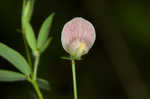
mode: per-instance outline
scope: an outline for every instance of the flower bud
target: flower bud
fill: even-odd
[[[76,58],[80,58],[82,55],[87,54],[90,49],[93,45],[95,41],[96,35],[94,27],[90,22],[80,17],[76,17],[78,18],[75,18],[68,22],[64,25],[62,33],[61,38],[62,45],[65,50],[66,51],[72,56]]]

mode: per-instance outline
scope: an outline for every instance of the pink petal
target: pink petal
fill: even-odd
[[[88,51],[93,45],[95,41],[96,36],[94,26],[88,21],[80,17],[75,17],[77,18],[74,18],[70,21],[65,24],[62,32],[61,41],[64,49],[68,52],[68,49],[72,48],[70,49],[75,50],[78,46],[79,45],[74,43],[78,40],[81,42],[84,42],[86,46],[86,50]]]

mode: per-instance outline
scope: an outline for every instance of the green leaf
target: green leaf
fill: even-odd
[[[45,51],[50,44],[52,40],[52,37],[49,37],[45,44],[43,46],[40,51],[41,53]]]
[[[15,81],[19,81],[26,80],[26,76],[20,73],[6,70],[0,70],[0,81],[6,81],[10,82]]]
[[[62,58],[60,59],[68,60],[72,60],[72,58],[68,56],[63,56],[59,58]]]
[[[36,47],[36,38],[34,32],[30,23],[26,22],[24,22],[24,26],[25,36],[29,45],[29,47],[33,50],[31,51],[35,51]]]
[[[53,12],[52,14],[49,14],[51,15],[47,17],[43,23],[40,29],[37,41],[37,46],[40,50],[46,42],[48,37],[48,36],[51,26],[53,20],[54,14]]]
[[[38,78],[37,81],[38,86],[42,89],[46,90],[50,90],[50,86],[48,81],[40,78]]]
[[[22,5],[22,16],[24,14],[25,4],[26,4],[26,0],[23,0]]]
[[[22,55],[20,54],[16,51],[11,48],[0,42],[0,56],[4,58],[12,64],[19,70],[23,73],[27,75],[29,75],[31,72],[29,65]]]
[[[22,20],[24,20],[28,22],[30,22],[32,15],[34,6],[35,0],[23,0],[23,4],[22,13]]]

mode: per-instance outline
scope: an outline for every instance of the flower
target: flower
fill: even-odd
[[[80,58],[83,55],[87,54],[90,49],[93,45],[95,41],[96,37],[96,35],[94,27],[90,22],[80,17],[75,17],[77,18],[74,18],[70,21],[65,24],[62,31],[61,39],[62,45],[66,52],[67,52],[72,56],[76,58]]]

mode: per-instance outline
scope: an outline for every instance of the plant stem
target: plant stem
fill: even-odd
[[[40,99],[44,99],[44,98],[37,84],[36,80],[31,80],[31,84],[32,84],[39,98]]]
[[[27,59],[31,69],[32,71],[32,62],[29,49],[26,39],[25,34],[24,30],[25,32],[24,25],[24,19],[22,15],[21,17],[21,28],[22,36],[24,44],[26,55]],[[23,8],[24,9],[25,0],[23,0],[23,4],[22,13],[23,16],[23,10],[24,12]]]
[[[33,80],[36,80],[37,76],[37,74],[38,66],[40,57],[41,56],[37,55],[35,57],[34,69],[33,76]]]
[[[25,37],[23,32],[22,34],[24,43],[26,55],[28,62],[32,70],[32,63],[29,50]]]
[[[25,36],[24,30],[25,32],[24,28],[25,30],[24,26],[24,22],[29,22],[31,18],[34,4],[34,0],[28,1],[28,3],[32,4],[29,8],[31,9],[29,10],[27,10],[26,6],[27,8],[27,5],[25,5],[27,2],[27,0],[23,0],[23,5],[22,12],[21,23],[22,35],[25,47],[26,54],[28,62],[31,67],[31,71],[32,69],[32,62],[29,50]],[[32,84],[36,92],[38,97],[40,98],[38,99],[44,99],[42,94],[37,84],[37,79],[36,81],[37,76],[37,72],[39,61],[40,55],[36,55],[35,58],[34,66],[34,70],[32,74],[31,74],[29,78],[28,76],[28,81]],[[25,14],[24,10],[27,11],[26,10],[28,11],[27,13],[26,11],[27,15]]]
[[[33,76],[31,80],[30,81],[34,88],[39,98],[40,99],[44,99],[44,98],[37,84],[37,79],[36,81],[37,77],[37,71],[40,57],[41,56],[37,55],[35,57],[34,67],[34,71],[32,76]]]
[[[77,86],[76,79],[76,75],[75,62],[76,61],[72,60],[72,71],[73,81],[74,93],[74,99],[77,99]]]

